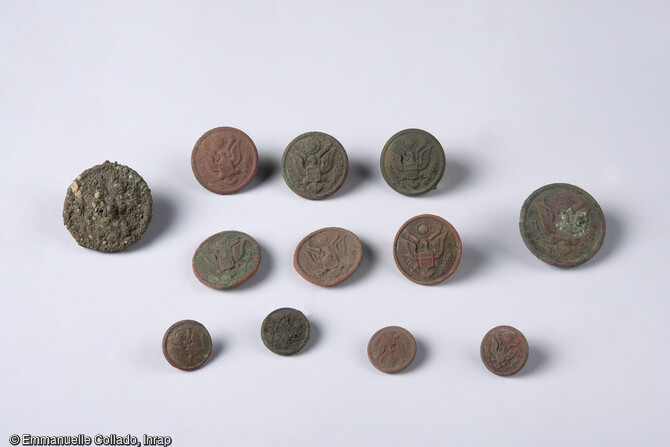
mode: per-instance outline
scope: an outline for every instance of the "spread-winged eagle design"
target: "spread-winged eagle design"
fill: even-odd
[[[322,144],[317,141],[305,142],[303,147],[295,146],[295,150],[288,152],[288,162],[303,186],[315,192],[319,192],[323,187],[323,182],[330,181],[323,176],[330,171],[333,166],[333,162],[335,151],[330,144]]]
[[[555,244],[561,241],[566,241],[572,244],[578,243],[580,238],[584,236],[588,230],[588,207],[585,201],[573,201],[569,194],[557,194],[554,198],[545,197],[542,203],[536,203],[535,208],[542,222],[542,226],[549,234],[549,239],[550,243]]]
[[[409,232],[401,238],[404,248],[402,256],[406,264],[414,270],[417,270],[422,276],[427,277],[432,276],[434,272],[433,268],[437,266],[438,260],[444,253],[445,249],[445,241],[450,232],[438,228],[431,233],[428,225],[424,224],[420,224],[417,229],[417,235],[414,235]]]
[[[401,335],[396,333],[385,334],[380,338],[376,344],[376,357],[379,361],[393,365],[400,363],[404,359],[408,357],[408,353],[407,348],[404,343],[400,340]]]
[[[491,349],[490,350],[495,363],[496,368],[501,369],[505,368],[508,364],[519,352],[520,340],[515,337],[509,336],[500,336],[497,334],[492,337]]]
[[[220,182],[227,184],[234,184],[237,180],[237,175],[245,171],[241,165],[243,159],[240,148],[240,140],[232,137],[225,139],[223,138],[215,139],[213,144],[209,147],[205,146],[202,150],[205,155],[203,158],[204,164],[210,175]]]
[[[245,252],[246,240],[240,242],[240,239],[228,240],[222,239],[217,241],[214,247],[208,248],[203,258],[206,262],[206,268],[208,273],[217,275],[229,270],[233,270],[237,267],[237,263],[241,260]]]
[[[345,254],[346,250],[345,237],[338,234],[331,242],[327,237],[321,236],[317,236],[304,247],[314,268],[316,274],[321,277],[331,278],[340,275],[344,267],[340,265],[340,261]]]
[[[430,150],[432,146],[425,142],[420,145],[415,137],[410,136],[395,141],[390,150],[392,154],[391,169],[397,178],[401,180],[410,181],[418,180],[420,172],[428,167],[430,160]]]
[[[200,349],[195,339],[196,335],[193,329],[187,327],[176,332],[170,344],[171,350],[176,351],[179,357],[186,357],[189,362],[193,360],[200,352]]]

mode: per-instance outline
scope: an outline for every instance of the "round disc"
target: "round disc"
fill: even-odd
[[[379,330],[370,339],[367,350],[369,359],[373,366],[384,373],[396,373],[403,370],[409,366],[415,358],[417,350],[416,342],[411,333],[402,327],[394,326],[390,326]]]
[[[292,191],[302,197],[313,200],[323,199],[333,194],[343,185],[348,173],[348,157],[342,145],[333,136],[320,132],[308,132],[297,137],[289,143],[283,155],[281,163],[283,178]]]
[[[272,312],[264,319],[261,329],[261,337],[264,344],[270,351],[280,355],[291,355],[300,351],[306,344],[309,338],[310,330],[309,322],[303,313],[295,309],[289,308],[281,308]]]
[[[592,196],[580,188],[569,184],[555,183],[539,188],[528,197],[522,206],[519,223],[522,239],[530,251],[541,260],[550,264],[562,267],[573,267],[589,260],[596,254],[602,245],[605,235],[605,218],[599,205]]]
[[[191,164],[194,175],[200,184],[210,191],[219,194],[231,194],[239,191],[249,184],[255,175],[258,167],[258,156],[256,147],[250,137],[241,130],[230,127],[218,127],[208,131],[196,142],[191,157]]]
[[[424,285],[433,285],[445,280],[454,273],[460,262],[462,251],[462,247],[460,238],[454,227],[444,219],[434,215],[427,214],[414,217],[406,222],[397,233],[394,243],[394,259],[399,270],[411,281]]]
[[[252,237],[242,232],[236,231],[225,231],[211,236],[201,243],[194,254],[192,262],[194,272],[196,276],[203,284],[216,289],[228,289],[238,286],[248,280],[258,269],[261,259],[260,247]]]
[[[120,252],[138,241],[146,230],[152,217],[152,195],[146,183],[139,174],[129,167],[113,162],[107,161],[86,170],[73,181],[67,191],[63,209],[63,222],[79,245],[102,252]]]
[[[340,283],[352,276],[362,262],[363,252],[362,244],[356,235],[349,231],[341,228],[331,227],[318,230],[310,234],[299,243],[294,254],[294,267],[301,276],[312,283],[322,286],[332,286]]]
[[[520,331],[510,326],[499,326],[490,330],[484,337],[481,343],[480,352],[481,358],[486,368],[493,373],[500,376],[509,376],[517,373],[523,368],[527,361],[529,353],[529,349],[527,341],[525,337]]]
[[[172,325],[166,332],[163,338],[162,345],[163,354],[168,362],[174,367],[186,371],[194,370],[199,368],[206,362],[210,355],[212,350],[212,343],[210,334],[204,326],[197,321],[189,320],[182,320]]]
[[[407,129],[397,133],[390,138],[383,149],[380,162],[382,174],[387,183],[396,191],[404,195],[413,196],[424,194],[432,189],[436,188],[444,173],[446,163],[444,151],[437,139],[428,132],[418,129]]]

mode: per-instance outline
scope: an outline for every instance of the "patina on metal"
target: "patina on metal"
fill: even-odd
[[[414,217],[406,222],[397,233],[394,243],[394,258],[397,266],[404,276],[414,282],[424,285],[433,285],[443,281],[453,274],[459,265],[462,253],[462,247],[460,238],[454,227],[449,222],[438,216],[425,214]]]
[[[274,353],[286,356],[296,354],[306,345],[309,338],[310,330],[310,325],[308,320],[302,312],[292,308],[280,308],[270,313],[264,320],[261,327],[261,338],[265,346]]]
[[[418,129],[406,129],[397,133],[390,138],[383,149],[380,162],[382,174],[389,186],[399,193],[409,196],[421,195],[437,187],[444,173],[446,164],[444,151],[438,140],[428,132]]]
[[[394,326],[390,326],[379,330],[372,336],[368,344],[367,350],[369,359],[373,366],[382,372],[391,374],[399,372],[405,369],[412,363],[415,358],[417,350],[416,342],[411,333],[402,327]]]
[[[332,286],[340,283],[351,277],[361,264],[363,255],[363,247],[357,236],[348,230],[335,227],[319,229],[305,237],[298,245],[294,254],[294,266],[297,272],[305,279],[320,286]]]
[[[281,163],[283,178],[292,191],[302,197],[313,200],[318,200],[326,198],[332,195],[343,185],[348,173],[348,158],[346,152],[340,142],[330,135],[320,132],[308,132],[297,137],[289,143],[283,155]]]
[[[480,351],[481,359],[488,370],[497,375],[502,376],[508,376],[516,374],[523,368],[527,361],[529,354],[529,349],[527,341],[524,335],[518,330],[510,326],[499,326],[490,330],[484,337],[481,343]]]
[[[194,147],[191,157],[191,165],[195,177],[201,185],[210,191],[219,194],[232,194],[241,190],[251,182],[258,169],[258,156],[256,147],[250,137],[241,130],[230,127],[219,127],[210,130],[200,137]]]
[[[603,213],[599,205],[592,196],[582,189],[572,185],[563,183],[545,185],[532,193],[523,204],[521,211],[519,225],[522,238],[529,250],[542,261],[559,267],[573,267],[588,261],[598,252],[604,241],[606,225]]]
[[[210,334],[202,324],[193,320],[182,320],[172,325],[166,332],[163,338],[162,345],[163,353],[166,359],[173,367],[186,371],[191,371],[200,368],[208,359],[212,351],[212,342]]]
[[[257,270],[261,261],[261,251],[259,245],[251,236],[239,231],[225,231],[211,236],[201,243],[193,257],[192,264],[195,275],[203,284],[216,289],[228,289],[238,286],[248,280]]]
[[[73,181],[67,191],[63,209],[63,220],[66,227],[80,246],[103,252],[118,252],[124,250],[138,241],[146,230],[152,217],[152,195],[146,183],[139,174],[129,167],[113,162],[107,161],[86,170]]]

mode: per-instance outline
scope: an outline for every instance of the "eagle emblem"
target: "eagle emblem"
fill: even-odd
[[[330,181],[324,174],[328,173],[333,166],[333,162],[335,151],[330,143],[325,143],[315,139],[309,139],[301,145],[296,145],[293,150],[288,153],[288,162],[290,166],[301,186],[313,193],[317,193],[321,191],[326,183]]]
[[[434,269],[437,265],[437,260],[444,254],[445,248],[445,241],[450,232],[439,228],[433,231],[427,223],[421,223],[416,230],[416,235],[412,234],[408,231],[406,235],[401,238],[402,243],[404,247],[403,256],[405,263],[418,272],[422,277],[431,277],[434,273]]]
[[[542,228],[550,235],[549,240],[553,245],[563,241],[569,242],[571,245],[579,243],[580,238],[586,235],[589,229],[588,208],[587,203],[581,200],[574,201],[568,193],[560,193],[552,198],[548,196],[544,198],[543,203],[536,203],[535,208],[540,218],[542,224]]]
[[[232,137],[227,138],[221,135],[213,136],[211,144],[202,146],[204,165],[210,176],[214,178],[218,182],[230,185],[238,181],[238,175],[244,172],[243,159],[240,148],[240,140],[236,138]]]
[[[419,172],[427,168],[430,162],[430,151],[433,146],[425,142],[421,145],[414,136],[408,136],[397,140],[390,149],[392,154],[391,169],[396,177],[401,180],[412,181],[419,179]]]
[[[201,350],[198,343],[194,329],[189,327],[184,328],[181,328],[175,331],[174,335],[170,340],[170,351],[175,351],[171,354],[184,358],[184,356],[189,363],[198,355],[199,355]]]
[[[409,356],[408,349],[401,339],[401,334],[393,332],[394,333],[384,333],[376,342],[374,347],[377,352],[376,355],[378,361],[391,365],[396,365],[400,363]]]
[[[313,266],[314,272],[317,276],[330,279],[339,276],[345,268],[339,264],[346,251],[345,237],[338,234],[334,239],[330,240],[328,236],[322,234],[316,236],[306,244],[305,249]]]
[[[240,243],[240,239],[220,239],[215,242],[213,247],[206,249],[202,258],[205,262],[206,269],[210,274],[219,275],[227,271],[235,269],[242,258],[246,247],[246,239]]]
[[[491,348],[490,349],[494,362],[495,367],[498,369],[503,369],[507,368],[509,363],[514,359],[519,352],[521,342],[518,338],[508,334],[503,335],[499,334],[495,334],[492,338]]]

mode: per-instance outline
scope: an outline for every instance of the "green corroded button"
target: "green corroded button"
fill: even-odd
[[[292,191],[302,197],[313,200],[318,200],[326,198],[333,194],[343,185],[348,173],[348,157],[342,145],[333,136],[320,132],[308,132],[297,137],[289,143],[282,157],[281,165],[283,178]]]
[[[596,254],[602,245],[605,235],[605,218],[599,205],[592,196],[580,188],[569,184],[557,183],[544,186],[533,192],[526,200],[522,206],[519,223],[522,239],[530,251],[541,260],[547,263],[562,267],[573,267],[589,260]]]
[[[216,289],[228,289],[238,286],[248,280],[258,269],[261,259],[261,251],[259,245],[251,236],[239,231],[225,231],[211,236],[201,243],[194,254],[192,262],[194,272],[196,276],[203,284]]]
[[[291,355],[300,351],[306,344],[309,338],[310,330],[310,325],[308,320],[302,312],[292,308],[281,308],[272,312],[264,319],[261,329],[261,338],[265,346],[274,353],[281,355]]]
[[[397,133],[390,138],[383,149],[380,163],[383,176],[386,182],[396,191],[404,195],[413,196],[424,194],[430,190],[436,188],[444,173],[446,161],[444,151],[437,139],[428,132],[418,129],[406,129]]]

